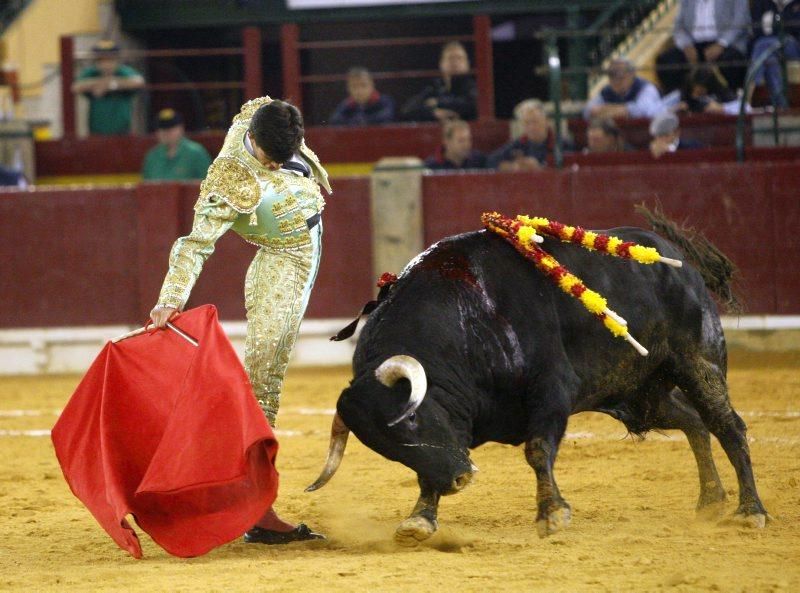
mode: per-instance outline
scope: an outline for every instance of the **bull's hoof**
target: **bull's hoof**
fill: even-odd
[[[420,516],[414,516],[406,519],[397,527],[394,537],[396,542],[400,545],[407,547],[413,547],[432,536],[437,529],[436,523],[430,521],[424,517]]]
[[[765,528],[767,522],[769,517],[766,513],[760,513],[746,514],[737,512],[733,517],[732,521],[735,525],[748,528],[759,529]]]
[[[543,538],[564,529],[570,524],[571,518],[571,511],[570,507],[566,506],[555,509],[546,516],[537,520],[537,531],[539,536]]]

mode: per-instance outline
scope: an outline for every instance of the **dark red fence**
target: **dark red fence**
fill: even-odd
[[[725,251],[741,269],[740,288],[750,314],[800,314],[800,238],[795,227],[800,219],[800,204],[796,197],[797,161],[782,162],[636,165],[613,168],[600,167],[515,174],[480,173],[426,176],[424,186],[425,243],[479,227],[479,215],[486,210],[540,215],[592,228],[644,224],[633,211],[633,204],[661,202],[669,216],[695,226]],[[171,183],[109,189],[42,190],[0,193],[0,327],[63,326],[143,322],[157,297],[173,239],[189,230],[198,185]],[[371,241],[369,180],[365,178],[337,179],[323,219],[325,228],[322,265],[309,310],[310,317],[351,317],[374,293]],[[230,233],[219,242],[194,291],[191,303],[215,302],[225,319],[243,319],[243,278],[255,249]]]
[[[425,177],[424,184],[425,241],[429,243],[447,235],[477,227],[481,211],[492,209],[508,214],[525,213],[553,218],[567,223],[593,228],[607,228],[626,225],[644,226],[646,222],[634,213],[634,205],[643,202],[650,206],[660,202],[668,215],[701,231],[731,258],[740,269],[739,288],[749,314],[800,314],[800,266],[794,265],[800,258],[800,236],[794,228],[800,221],[800,203],[797,199],[796,180],[798,161],[792,162],[704,163],[619,166],[615,168],[577,168],[562,172],[549,170],[533,174],[471,174]]]
[[[0,327],[69,326],[143,323],[155,303],[167,268],[169,250],[175,238],[189,232],[198,185],[193,183],[148,183],[128,188],[98,188],[55,191],[11,192],[0,195]],[[362,178],[337,180],[335,195],[324,212],[323,264],[308,311],[311,317],[351,317],[372,296],[369,181]],[[245,273],[256,249],[230,232],[218,242],[215,254],[209,259],[193,292],[190,304],[215,303],[224,319],[244,319],[243,289]]]

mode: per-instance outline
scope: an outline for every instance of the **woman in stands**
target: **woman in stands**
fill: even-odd
[[[264,96],[246,103],[234,118],[219,156],[214,160],[201,186],[191,233],[175,242],[170,254],[168,271],[156,305],[151,312],[153,325],[162,328],[183,309],[205,261],[213,253],[215,242],[231,228],[258,249],[245,279],[245,302],[248,323],[245,350],[245,366],[256,397],[270,424],[274,425],[279,406],[284,375],[319,266],[322,228],[320,217],[324,204],[319,185],[330,191],[327,175],[314,154],[305,146],[303,118],[296,106]],[[271,508],[256,525],[245,534],[245,542],[276,543],[323,538],[303,524],[296,526],[282,521]]]

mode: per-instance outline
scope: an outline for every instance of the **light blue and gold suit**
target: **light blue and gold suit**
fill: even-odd
[[[307,178],[285,170],[273,171],[263,166],[248,150],[245,138],[252,116],[259,107],[270,102],[269,96],[247,102],[234,119],[219,156],[214,160],[201,186],[191,233],[177,240],[171,250],[168,270],[157,304],[183,309],[206,259],[214,252],[215,242],[230,228],[259,248],[246,274],[245,293],[247,332],[245,348],[245,366],[257,399],[268,420],[274,427],[285,372],[317,273],[321,252],[322,225],[318,218],[324,206],[319,184],[330,192],[326,173],[313,153],[303,143],[298,155],[310,169],[312,177]]]

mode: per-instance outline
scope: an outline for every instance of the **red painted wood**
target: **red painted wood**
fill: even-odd
[[[60,40],[61,82],[62,118],[64,128],[63,134],[66,139],[75,138],[76,132],[75,96],[72,91],[72,85],[74,81],[75,58],[74,57],[74,39],[70,36],[61,36]]]
[[[491,173],[435,174],[426,176],[423,181],[423,208],[425,223],[425,243],[429,244],[446,236],[481,229],[480,216],[484,211],[497,211],[508,215],[526,213],[548,216],[569,221],[572,217],[571,204],[568,199],[570,192],[570,176],[558,171],[548,170],[535,173],[513,173],[503,174]]]
[[[624,225],[644,226],[646,222],[635,214],[633,205],[644,202],[651,207],[660,202],[669,216],[678,221],[684,221],[702,232],[738,266],[741,272],[740,289],[749,313],[775,312],[775,264],[772,234],[772,210],[767,186],[768,168],[762,164],[700,164],[663,165],[658,167],[628,167],[578,170],[573,173],[572,195],[576,216],[570,223],[595,228],[605,228]]]
[[[188,185],[196,195],[198,184],[166,183],[140,183],[134,191],[137,206],[136,217],[136,242],[138,270],[137,277],[138,319],[143,322],[156,302],[167,269],[169,252],[175,239],[187,230],[180,225],[183,205],[183,186]]]
[[[101,324],[134,323],[141,321],[138,305],[137,220],[137,204],[133,190],[128,188],[97,188],[92,190],[9,192],[0,195],[0,327],[76,326]]]
[[[487,15],[475,15],[473,19],[475,60],[477,76],[478,100],[478,116],[480,120],[494,119],[495,115],[493,60],[493,56],[491,32],[491,18]]]
[[[263,86],[262,77],[262,47],[261,32],[259,28],[254,26],[243,27],[242,35],[244,58],[244,71],[245,101],[262,96],[262,90]]]
[[[322,259],[317,281],[309,303],[307,315],[313,318],[338,317],[352,318],[360,311],[364,304],[376,295],[375,276],[372,270],[372,247],[370,213],[370,184],[367,178],[352,177],[332,180],[334,194],[326,197],[327,204],[323,214],[324,225]]]
[[[771,244],[775,253],[775,262],[779,267],[771,269],[776,292],[776,313],[797,315],[800,311],[800,236],[797,223],[800,223],[800,200],[798,200],[797,179],[797,163],[773,163],[768,170],[768,187],[772,202],[772,239]],[[762,248],[759,242],[749,241],[755,252],[760,252]]]
[[[736,126],[737,116],[714,114],[687,114],[680,117],[682,137],[699,141],[709,147],[733,147],[735,143]],[[619,118],[615,120],[625,141],[634,148],[646,148],[650,143],[649,126],[650,120],[646,118]],[[588,123],[581,118],[569,120],[568,126],[576,144],[580,148],[586,147],[586,131]],[[746,145],[752,145],[752,116],[747,116],[745,133]]]
[[[408,124],[360,128],[312,127],[306,130],[307,142],[325,163],[374,162],[385,156],[417,156],[424,158],[432,154],[441,142],[441,127],[436,124]],[[135,173],[139,171],[147,150],[156,145],[155,136],[90,137],[36,142],[36,171],[41,176]],[[471,123],[475,148],[486,152],[493,150],[508,140],[508,122],[496,120]],[[189,134],[191,138],[203,144],[213,157],[220,151],[224,137],[224,131]]]
[[[645,224],[632,210],[635,203],[660,201],[668,215],[700,229],[741,268],[740,289],[750,314],[800,314],[800,269],[792,264],[800,258],[800,245],[794,227],[800,215],[796,194],[796,162],[754,162],[744,163],[635,165],[615,167],[583,167],[576,169],[513,174],[475,173],[428,175],[423,180],[426,243],[480,227],[480,214],[487,210],[541,215],[592,228]],[[141,323],[155,302],[167,265],[168,253],[174,239],[189,232],[198,187],[196,183],[143,184],[134,188],[84,188],[73,190],[0,191],[0,327],[25,327]],[[371,250],[368,178],[334,179],[334,195],[329,197],[323,220],[325,227],[322,265],[309,309],[310,317],[350,317],[375,294]],[[216,303],[224,319],[243,319],[243,279],[255,249],[230,232],[221,240],[201,275],[190,304]]]
[[[300,79],[301,77],[300,50],[298,46],[300,37],[299,32],[299,26],[293,23],[281,24],[281,47],[283,78],[283,98],[290,101],[302,110],[303,99]]]

